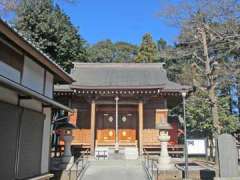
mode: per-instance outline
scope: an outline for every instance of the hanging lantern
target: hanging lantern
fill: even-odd
[[[108,120],[109,122],[113,122],[113,117],[111,116],[109,116]]]
[[[123,116],[122,119],[123,122],[126,122],[127,119],[126,116]]]

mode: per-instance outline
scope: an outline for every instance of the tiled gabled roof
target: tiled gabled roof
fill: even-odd
[[[74,78],[75,82],[71,83],[73,84],[67,87],[70,89],[89,89],[87,90],[96,89],[161,89],[164,91],[179,91],[188,90],[191,88],[188,86],[183,86],[174,82],[168,80],[165,69],[163,68],[163,64],[159,63],[74,63],[74,67],[71,72],[71,76]],[[56,86],[55,90],[60,91],[67,90],[66,87]]]

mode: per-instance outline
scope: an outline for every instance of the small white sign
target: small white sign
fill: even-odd
[[[189,139],[187,140],[188,154],[191,155],[206,155],[207,150],[206,147],[206,139]]]

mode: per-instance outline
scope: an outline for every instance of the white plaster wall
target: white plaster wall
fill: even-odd
[[[21,99],[20,102],[20,106],[23,107],[34,110],[40,112],[42,112],[42,103],[40,101],[33,99]]]
[[[42,94],[43,94],[44,80],[44,68],[43,68],[28,57],[26,55],[24,58],[24,63],[22,84],[27,87]]]
[[[49,161],[50,155],[49,157],[50,143],[50,138],[51,132],[50,128],[51,124],[51,108],[44,108],[43,112],[46,116],[45,121],[44,119],[44,124],[43,133],[42,150],[41,167],[41,173],[43,174],[49,172]]]
[[[1,61],[0,62],[0,75],[1,75],[9,79],[18,83],[20,83],[20,75],[21,77],[20,71],[19,71],[5,63]]]
[[[18,94],[16,92],[1,86],[0,87],[0,99],[1,101],[16,105],[17,105],[18,101]]]
[[[52,73],[46,72],[46,76],[45,87],[45,96],[52,98],[53,96],[53,75],[51,74]]]

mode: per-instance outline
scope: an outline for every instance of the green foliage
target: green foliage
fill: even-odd
[[[187,124],[188,136],[197,138],[201,137],[205,137],[212,138],[213,134],[216,130],[213,125],[212,115],[211,108],[211,104],[209,100],[207,92],[202,91],[198,88],[187,100],[186,104],[186,108],[187,118],[186,116]],[[160,62],[164,62],[168,74],[168,78],[176,82],[187,85],[192,85],[192,81],[193,77],[192,72],[192,64],[195,60],[191,56],[183,58],[174,57],[166,56],[161,56],[167,52],[174,52],[177,47],[172,47],[168,46],[159,50]],[[240,127],[238,118],[230,113],[230,101],[229,88],[232,83],[230,78],[223,73],[222,71],[221,76],[221,83],[219,83],[216,89],[218,93],[216,93],[218,96],[218,113],[220,125],[222,127],[221,132],[233,133],[239,131]],[[173,110],[173,114],[181,114],[182,109],[182,105]],[[199,75],[198,77],[198,81],[204,83],[203,77]],[[221,69],[223,71],[225,70]]]
[[[190,136],[197,137],[201,136],[204,137],[211,137],[213,132],[213,126],[211,114],[211,110],[209,102],[206,100],[207,94],[202,93],[204,92],[197,91],[187,100],[186,107],[186,116],[188,133]]]
[[[167,42],[162,38],[160,38],[157,42],[157,47],[158,51],[159,51],[163,50],[167,48]]]
[[[137,57],[136,57],[135,61],[138,63],[143,62],[147,63],[151,63],[155,61],[156,61],[157,55],[157,48],[155,42],[154,42],[150,33],[147,33],[143,36],[141,45],[138,51]]]
[[[222,128],[222,133],[233,133],[239,130],[240,129],[239,118],[236,116],[231,114],[230,111],[230,97],[228,96],[222,96],[224,97],[219,97],[219,118]]]
[[[90,62],[113,62],[114,58],[114,53],[115,49],[114,44],[109,40],[105,40],[107,41],[101,41],[99,42],[95,45],[87,49],[88,58]]]
[[[117,42],[115,43],[116,51],[115,58],[116,60],[114,61],[119,62],[125,62],[127,63],[134,62],[135,58],[137,54],[137,46],[129,43],[123,42]]]
[[[74,27],[69,18],[58,6],[54,6],[52,0],[24,0],[18,5],[16,20],[15,19],[16,28],[27,38],[31,41],[44,52],[47,54],[59,64],[66,70],[68,71],[71,69],[73,61],[86,61],[86,57],[85,42],[80,36],[76,27]]]
[[[137,49],[138,48],[134,45],[124,42],[120,42],[112,43],[112,41],[110,40],[104,40],[106,41],[101,41],[94,45],[88,48],[87,52],[89,61],[92,62],[133,62],[136,55]]]
[[[211,105],[209,101],[207,99],[207,95],[200,91],[197,91],[188,98],[186,106],[187,120],[187,126],[189,135],[195,137],[207,137],[211,138],[212,137],[215,130],[213,124],[211,113]],[[239,130],[240,126],[239,122],[238,121],[238,117],[235,116],[230,113],[230,97],[228,96],[220,96],[219,98],[218,96],[219,102],[219,114],[218,112],[220,122],[222,129],[221,128],[222,133],[233,133]]]

